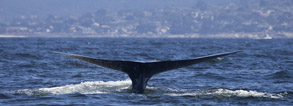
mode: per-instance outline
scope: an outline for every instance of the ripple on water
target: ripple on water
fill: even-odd
[[[286,70],[280,70],[282,71],[278,71],[267,76],[274,79],[287,79],[288,77],[288,79],[291,78],[292,78],[293,74],[290,72]]]

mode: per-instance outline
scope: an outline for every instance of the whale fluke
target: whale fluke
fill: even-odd
[[[207,60],[213,59],[224,56],[232,54],[234,54],[241,51],[235,51],[233,52],[229,52],[216,54],[199,57],[193,59],[181,60],[168,61],[148,62],[137,62],[131,61],[111,60],[99,59],[90,57],[73,54],[69,54],[60,52],[53,52],[64,56],[73,58],[90,63],[100,66],[108,68],[126,73],[130,78],[132,82],[132,92],[139,93],[143,93],[146,87],[148,80],[154,75],[163,72],[188,66],[202,62],[206,61]]]

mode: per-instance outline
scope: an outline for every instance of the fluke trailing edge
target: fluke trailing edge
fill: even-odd
[[[54,53],[61,54],[61,55],[77,59],[83,61],[87,62],[100,66],[108,68],[126,73],[130,78],[132,82],[132,92],[139,93],[143,93],[146,87],[147,83],[152,76],[156,74],[174,69],[175,69],[188,66],[202,62],[207,60],[214,59],[218,57],[225,56],[230,54],[234,54],[240,51],[233,51],[235,52],[230,52],[222,53],[211,55],[200,57],[198,57],[193,59],[181,60],[169,61],[149,62],[138,62],[130,61],[110,60],[98,59],[89,57],[71,54],[69,54],[58,52],[52,52]]]

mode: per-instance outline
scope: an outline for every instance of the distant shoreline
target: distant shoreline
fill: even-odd
[[[293,38],[293,32],[288,32],[270,33],[263,33],[260,32],[256,33],[228,33],[210,34],[202,34],[204,35],[196,34],[190,34],[172,35],[168,34],[164,35],[148,34],[128,34],[130,35],[124,34],[109,34],[103,35],[93,34],[89,35],[81,34],[80,35],[76,34],[0,34],[0,38],[14,38],[33,37],[49,37],[47,38],[54,37],[78,37],[84,37],[103,38],[237,38],[235,39],[239,38],[258,39],[265,39],[284,38]]]

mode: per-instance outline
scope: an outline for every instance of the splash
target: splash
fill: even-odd
[[[73,84],[62,86],[48,88],[26,89],[19,90],[11,92],[9,93],[19,94],[23,94],[33,96],[39,96],[54,95],[75,94],[97,94],[118,93],[123,93],[127,92],[127,91],[131,85],[131,81],[129,80],[124,80],[122,81],[94,81],[82,82],[79,84]],[[203,90],[191,91],[178,89],[166,88],[147,86],[145,94],[160,94],[172,96],[198,96],[219,97],[256,97],[271,98],[275,99],[282,98],[284,94],[274,94],[270,93],[253,91],[245,90],[235,90],[223,89],[207,90]]]
[[[283,98],[283,95],[281,94],[274,94],[263,92],[252,91],[244,90],[237,90],[221,89],[214,89],[216,90],[208,91],[199,91],[191,92],[185,93],[187,92],[179,93],[173,93],[167,94],[165,95],[176,96],[204,96],[221,97],[255,97],[272,98],[274,99]]]
[[[74,84],[56,87],[47,88],[29,89],[24,89],[15,91],[15,93],[22,94],[24,94],[34,96],[38,96],[53,95],[72,94],[78,93],[81,94],[101,94],[115,92],[120,92],[125,90],[129,88],[131,84],[131,81],[129,80],[125,80],[123,81],[95,81],[83,82],[79,84]]]

